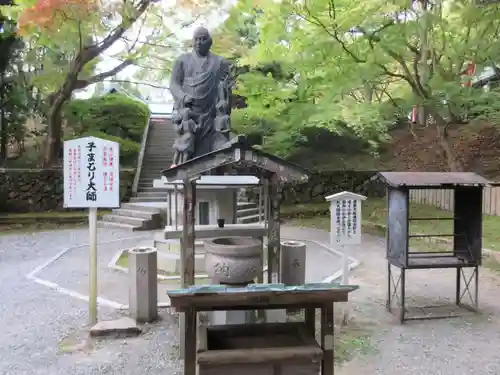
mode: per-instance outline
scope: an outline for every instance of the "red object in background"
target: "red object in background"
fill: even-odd
[[[467,61],[467,66],[463,74],[469,77],[473,76],[475,74],[476,68],[476,64],[470,61],[468,63]],[[471,87],[472,85],[472,80],[468,78],[466,82],[464,82],[463,86],[467,87]]]
[[[98,0],[37,0],[34,6],[24,9],[20,15],[18,22],[18,30],[21,35],[29,33],[29,28],[33,26],[47,30],[58,31],[58,23],[63,22],[79,22],[98,10],[99,6]]]
[[[413,105],[412,109],[411,118],[411,122],[413,123],[417,123],[417,120],[418,110],[416,105]]]

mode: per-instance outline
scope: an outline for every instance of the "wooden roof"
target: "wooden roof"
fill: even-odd
[[[469,186],[474,185],[481,186],[493,184],[492,182],[477,174],[472,172],[381,172],[372,178],[377,179],[382,181],[386,184],[395,187],[400,187],[405,186],[415,188],[428,188],[442,187],[444,188],[452,186]]]
[[[247,174],[259,176],[275,174],[281,182],[305,182],[310,177],[311,172],[301,167],[268,153],[264,152],[249,145],[244,136],[238,136],[219,149],[188,161],[171,168],[162,171],[162,175],[170,182],[181,180],[195,179],[206,173],[223,167],[229,170],[233,170],[240,174]]]

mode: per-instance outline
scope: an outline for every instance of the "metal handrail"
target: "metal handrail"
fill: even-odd
[[[138,156],[137,165],[132,187],[132,194],[136,194],[138,190],[139,181],[142,168],[147,141],[150,126],[151,126],[152,119],[151,114],[145,127],[142,138],[140,151]]]

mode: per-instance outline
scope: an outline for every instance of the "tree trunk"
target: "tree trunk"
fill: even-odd
[[[8,134],[7,123],[5,117],[4,105],[5,89],[4,91],[5,86],[1,84],[0,89],[0,100],[1,104],[0,113],[0,162],[4,163],[7,159],[7,142]]]
[[[48,131],[44,157],[44,167],[50,167],[58,164],[62,142],[62,107],[66,100],[67,100],[62,93],[58,92],[54,96],[49,102],[50,103],[50,107],[47,118],[48,124]]]
[[[452,147],[451,139],[449,138],[448,127],[451,124],[445,120],[434,108],[430,106],[426,106],[425,111],[431,115],[435,125],[438,139],[440,146],[444,153],[448,167],[449,172],[458,172],[463,171],[463,167],[457,159]]]
[[[64,105],[71,97],[76,85],[79,72],[81,71],[84,64],[79,60],[73,63],[71,72],[67,75],[66,80],[60,89],[49,96],[49,104],[50,106],[47,117],[48,127],[47,141],[45,147],[44,158],[43,167],[51,167],[59,164],[59,160],[62,155],[62,110]]]
[[[451,172],[459,172],[463,170],[463,169],[460,163],[457,159],[452,147],[452,145],[447,128],[448,126],[442,118],[434,120],[436,121],[436,128],[439,141],[441,147],[444,152],[448,166],[448,170]]]

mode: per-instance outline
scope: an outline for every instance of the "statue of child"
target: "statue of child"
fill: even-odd
[[[194,144],[195,140],[196,124],[192,117],[192,113],[190,108],[183,108],[176,112],[172,119],[176,131],[178,136],[175,141],[173,146],[175,151],[173,163],[172,167],[185,162],[191,158],[191,156],[194,152]]]

